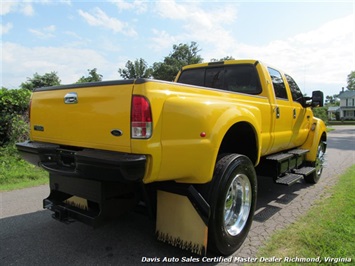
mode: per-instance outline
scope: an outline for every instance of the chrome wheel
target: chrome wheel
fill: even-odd
[[[325,160],[324,155],[325,157],[324,146],[323,142],[321,142],[318,147],[316,160],[315,163],[316,172],[317,176],[320,176],[322,173],[324,162]]]
[[[316,184],[319,180],[321,176],[323,170],[325,159],[325,155],[326,145],[323,141],[319,141],[321,142],[319,143],[316,156],[315,161],[311,162],[310,163],[309,165],[315,168],[315,171],[311,174],[307,176],[305,176],[305,180],[307,183]]]
[[[213,253],[228,256],[235,252],[242,244],[247,236],[251,226],[256,206],[257,192],[257,177],[253,164],[248,157],[238,154],[226,154],[220,155],[216,164],[212,182],[206,184],[201,190],[203,195],[210,206],[210,216],[208,226],[208,248]]]
[[[252,198],[252,193],[251,184],[248,177],[244,174],[237,174],[233,179],[227,191],[225,199],[224,210],[224,229],[229,235],[234,236],[238,235],[243,229],[248,219],[251,208]]]

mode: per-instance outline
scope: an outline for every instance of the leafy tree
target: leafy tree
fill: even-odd
[[[21,84],[21,88],[31,90],[29,91],[33,91],[36,88],[50,86],[60,85],[61,80],[59,78],[57,75],[57,72],[52,72],[48,73],[43,74],[45,75],[40,75],[37,73],[34,74],[32,78],[27,78],[27,82],[25,82]]]
[[[97,69],[95,68],[93,69],[88,69],[89,75],[87,77],[83,76],[75,83],[80,83],[93,82],[97,82],[102,81],[102,75],[97,73]]]
[[[327,124],[328,122],[327,112],[327,108],[325,107],[317,107],[312,109],[314,116],[321,119]]]
[[[157,79],[170,81],[174,80],[174,79],[178,72],[182,67],[186,65],[191,64],[201,63],[203,59],[198,54],[200,51],[196,42],[191,42],[191,45],[185,44],[173,45],[173,52],[168,55],[170,56],[165,57],[163,62],[157,62],[153,64],[153,77]]]
[[[236,59],[231,56],[227,56],[225,57],[224,57],[220,59],[219,60],[214,58],[210,60],[212,61],[210,62],[217,62],[230,60],[234,60]]]
[[[147,63],[144,59],[140,58],[141,59],[137,59],[133,62],[129,60],[123,69],[119,68],[118,72],[122,78],[127,79],[146,78],[150,78],[152,75],[152,69],[148,67]]]
[[[0,145],[6,144],[10,142],[15,143],[13,142],[24,140],[28,138],[28,118],[27,114],[31,93],[28,89],[13,89],[9,90],[5,88],[1,88],[0,93]]]
[[[328,95],[326,97],[326,102],[329,103],[333,103],[334,101],[332,96]]]
[[[338,95],[334,94],[336,95],[330,96],[332,95],[327,95],[326,98],[326,103],[332,106],[338,106],[340,105],[340,101],[338,100],[337,99]]]
[[[355,71],[352,71],[347,77],[347,89],[351,90],[355,90]]]

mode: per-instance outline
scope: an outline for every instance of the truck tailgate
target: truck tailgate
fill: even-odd
[[[114,150],[124,152],[130,152],[130,110],[133,86],[133,81],[113,81],[88,84],[82,84],[65,86],[61,86],[37,89],[32,96],[31,111],[31,136],[32,140],[36,141],[53,143],[57,144],[109,150]]]

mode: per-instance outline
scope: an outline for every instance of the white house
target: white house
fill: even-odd
[[[345,120],[355,120],[355,90],[346,90],[348,91],[343,91],[339,94],[338,98],[340,99],[340,105],[339,109],[340,115],[340,119]]]

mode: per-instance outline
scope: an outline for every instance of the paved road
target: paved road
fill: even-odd
[[[80,223],[65,225],[52,219],[49,211],[42,211],[42,199],[48,195],[48,186],[42,186],[33,188],[9,192],[0,193],[0,265],[62,265],[66,264],[75,265],[141,265],[143,257],[156,258],[176,258],[180,260],[184,257],[190,258],[191,254],[156,241],[154,235],[154,224],[146,217],[137,213],[132,213],[116,221],[96,230]],[[237,258],[254,258],[258,249],[271,235],[276,230],[283,228],[305,213],[322,194],[325,189],[334,185],[341,173],[355,162],[355,127],[341,126],[329,134],[327,155],[328,163],[318,184],[313,186],[301,182],[290,187],[276,185],[270,179],[259,178],[259,189],[257,209],[253,225],[247,239],[243,245],[232,257]],[[218,263],[205,263],[213,265]]]

